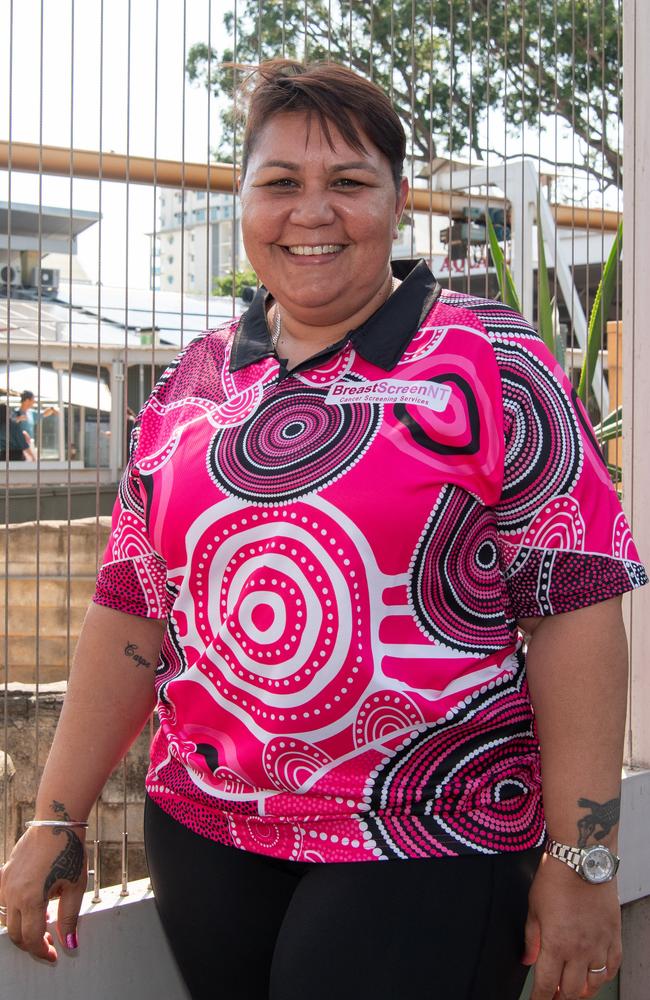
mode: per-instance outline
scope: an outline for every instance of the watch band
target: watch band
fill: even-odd
[[[545,848],[546,853],[565,863],[575,871],[580,872],[582,857],[582,849],[560,843],[549,838],[546,843]]]

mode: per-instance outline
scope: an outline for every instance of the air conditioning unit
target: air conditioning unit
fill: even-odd
[[[8,265],[4,265],[0,270],[0,283],[4,286],[21,286],[21,272],[19,267]]]
[[[35,267],[31,269],[30,278],[30,286],[41,290],[42,293],[52,293],[57,291],[59,286],[60,272],[58,269]]]

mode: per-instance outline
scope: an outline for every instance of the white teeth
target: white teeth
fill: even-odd
[[[300,245],[287,247],[289,253],[296,255],[318,255],[335,253],[343,249],[342,245],[331,245],[307,246]]]

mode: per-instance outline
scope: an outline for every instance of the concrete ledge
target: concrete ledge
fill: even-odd
[[[146,879],[129,884],[129,897],[120,897],[120,886],[103,889],[101,903],[92,904],[92,893],[85,894],[79,928],[79,951],[73,956],[57,946],[60,957],[55,965],[32,959],[12,944],[5,929],[0,930],[0,1000],[13,1000],[17,997],[30,1000],[46,997],[50,1000],[68,1000],[85,997],[101,1000],[190,1000],[167,945]],[[51,916],[56,916],[56,905],[55,901],[49,905]],[[57,941],[56,927],[51,923],[49,929]]]
[[[619,853],[622,859],[618,875],[619,892],[621,903],[626,904],[650,895],[650,853],[648,849],[648,831],[650,831],[650,770],[624,768],[622,785]]]

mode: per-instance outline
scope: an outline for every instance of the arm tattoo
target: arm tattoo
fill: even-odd
[[[586,798],[579,798],[578,803],[579,808],[591,810],[587,815],[578,820],[579,837],[578,842],[578,847],[586,847],[591,835],[597,840],[601,840],[608,835],[612,828],[618,823],[620,814],[620,797],[601,804]]]
[[[49,898],[50,890],[58,880],[63,879],[73,883],[77,882],[82,872],[84,856],[84,848],[78,835],[69,828],[59,827],[52,830],[54,836],[64,835],[67,842],[63,849],[55,859],[45,880],[43,888],[43,897],[46,902]]]
[[[127,643],[124,649],[124,655],[136,662],[137,666],[142,666],[148,669],[151,665],[151,662],[147,660],[139,654],[137,653],[138,647],[136,643]]]
[[[71,821],[71,818],[68,813],[63,803],[56,800],[53,800],[51,807],[53,811],[57,816],[59,818],[64,821]]]

